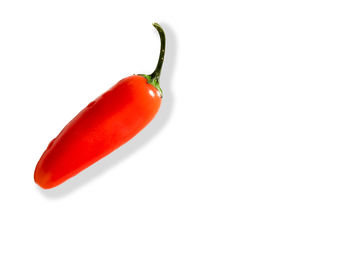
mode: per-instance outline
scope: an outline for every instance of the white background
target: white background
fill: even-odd
[[[350,253],[350,219],[350,7],[347,1],[53,1],[0,1],[0,164],[0,253],[153,253]],[[83,107],[121,79],[132,74],[152,72],[158,58],[159,38],[151,24],[156,21],[162,25],[167,35],[167,53],[161,80],[164,96],[161,110],[151,124],[127,144],[74,178],[52,190],[42,190],[32,181],[36,163],[49,142]]]

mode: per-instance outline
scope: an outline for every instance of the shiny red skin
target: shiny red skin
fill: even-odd
[[[107,155],[131,139],[149,123],[154,117],[158,111],[161,104],[161,94],[155,87],[147,83],[146,78],[138,75],[133,75],[122,80],[87,106],[73,119],[69,122],[54,140],[50,143],[37,164],[34,175],[35,182],[44,189],[52,188],[62,183],[80,172]]]

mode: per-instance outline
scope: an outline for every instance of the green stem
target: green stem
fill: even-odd
[[[164,61],[165,49],[166,40],[164,31],[161,26],[157,23],[153,23],[153,25],[157,30],[159,34],[161,43],[160,52],[158,62],[156,67],[152,74],[148,75],[141,75],[143,76],[147,79],[148,83],[152,85],[157,89],[158,89],[162,97],[162,91],[159,85],[159,80],[163,64]]]
[[[164,31],[158,23],[153,23],[153,25],[157,30],[159,34],[161,42],[161,45],[159,57],[157,65],[153,73],[150,75],[152,79],[157,79],[159,82],[160,73],[161,75],[162,66],[164,61],[165,47],[166,40]]]

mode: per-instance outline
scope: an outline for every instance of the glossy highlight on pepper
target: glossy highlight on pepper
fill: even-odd
[[[107,155],[131,139],[149,123],[154,118],[160,107],[162,99],[162,91],[159,85],[159,79],[164,59],[165,49],[165,33],[159,24],[155,23],[153,25],[157,30],[160,36],[161,44],[158,63],[153,73],[149,75],[133,75],[123,79],[106,92],[90,103],[68,123],[58,135],[58,136],[51,141],[38,162],[34,174],[34,180],[41,187],[45,189],[52,188],[62,183],[72,177]]]

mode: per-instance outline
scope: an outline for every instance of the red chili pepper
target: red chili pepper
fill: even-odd
[[[38,162],[34,174],[34,179],[37,184],[45,189],[52,188],[62,183],[77,174],[116,149],[131,139],[149,123],[157,113],[161,103],[162,91],[159,86],[159,78],[164,59],[165,47],[165,35],[163,30],[158,23],[153,23],[160,36],[161,45],[158,63],[153,73],[149,75],[133,75],[123,79],[114,86],[91,103],[66,125],[56,138],[52,140]]]

